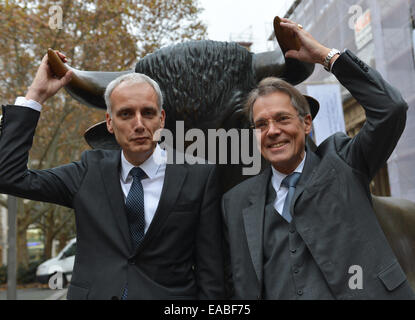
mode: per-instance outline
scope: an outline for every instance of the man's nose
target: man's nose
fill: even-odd
[[[281,130],[279,126],[276,121],[272,120],[271,119],[268,123],[268,128],[267,135],[277,135],[281,134]]]
[[[142,114],[137,114],[134,118],[134,129],[136,130],[140,130],[144,129],[144,124],[143,119],[141,115]]]

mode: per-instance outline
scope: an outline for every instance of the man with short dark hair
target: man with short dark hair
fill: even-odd
[[[369,183],[391,154],[405,126],[407,105],[397,90],[384,81],[378,72],[368,66],[347,50],[341,53],[337,50],[324,47],[299,25],[287,19],[282,19],[281,27],[290,30],[301,42],[300,50],[288,50],[285,57],[298,59],[305,62],[319,63],[332,72],[364,108],[366,113],[366,124],[353,139],[342,133],[335,133],[316,148],[305,142],[312,127],[312,120],[318,109],[316,104],[307,105],[306,99],[291,85],[281,80],[273,78],[264,79],[248,97],[246,109],[258,138],[262,155],[271,165],[260,174],[241,183],[225,194],[222,201],[222,208],[230,261],[230,279],[233,284],[233,297],[237,299],[414,299],[414,294],[378,223],[372,207]]]
[[[106,118],[108,131],[114,134],[122,150],[90,150],[83,153],[80,161],[47,170],[31,170],[27,168],[28,153],[31,147],[42,104],[68,82],[72,75],[70,70],[60,79],[53,76],[45,55],[25,98],[19,97],[14,105],[3,106],[3,120],[0,138],[0,192],[35,200],[55,203],[75,209],[77,232],[77,249],[73,273],[67,299],[223,299],[223,283],[222,242],[220,208],[220,196],[217,176],[213,165],[166,164],[167,154],[159,146],[154,138],[155,132],[164,127],[165,115],[162,105],[162,95],[158,84],[144,74],[128,74],[116,79],[108,85],[106,96],[108,107]],[[65,61],[65,56],[59,53],[60,58]]]

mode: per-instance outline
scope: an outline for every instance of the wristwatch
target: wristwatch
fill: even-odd
[[[325,70],[330,71],[329,66],[330,68],[330,62],[334,55],[339,54],[340,54],[340,51],[338,49],[332,48],[326,57],[323,62],[324,68]]]

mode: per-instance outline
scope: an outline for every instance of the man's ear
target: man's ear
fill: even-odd
[[[310,114],[307,114],[304,118],[304,126],[305,134],[307,135],[311,132],[312,126],[312,118]]]
[[[106,120],[107,130],[112,134],[114,134],[114,131],[112,125],[112,119],[110,115],[108,114],[110,113],[106,113]]]
[[[161,112],[160,124],[160,128],[164,128],[165,124],[165,117],[166,115],[164,109],[162,109]]]

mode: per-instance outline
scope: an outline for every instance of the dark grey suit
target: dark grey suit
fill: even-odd
[[[311,255],[313,262],[321,272],[327,288],[335,299],[398,299],[415,298],[404,274],[381,229],[372,208],[369,182],[391,154],[405,126],[407,105],[397,90],[393,88],[383,80],[379,73],[367,66],[348,50],[335,61],[332,72],[365,109],[367,120],[359,134],[351,138],[342,133],[338,133],[328,138],[314,151],[308,148],[304,169],[297,185],[292,204],[293,211],[292,232],[297,232]],[[234,297],[241,299],[259,299],[263,297],[264,260],[264,213],[268,183],[272,174],[269,167],[259,175],[243,182],[224,195],[222,205],[225,226],[225,238],[228,243],[231,273],[234,287]],[[353,274],[349,273],[349,268],[354,265],[361,266],[363,273],[363,289],[350,289],[349,280]],[[288,272],[280,277],[292,277]],[[278,263],[288,263],[281,258]]]
[[[123,196],[120,184],[120,151],[91,150],[84,152],[80,161],[47,170],[27,170],[28,153],[39,116],[39,112],[19,106],[4,106],[2,132],[0,138],[0,192],[34,200],[50,202],[74,208],[76,217],[77,235],[77,250],[72,278],[68,293],[68,299],[104,299],[119,298],[126,283],[128,283],[128,299],[212,299],[223,298],[223,268],[221,246],[222,236],[221,232],[220,197],[215,167],[211,165],[167,165],[162,193],[157,210],[145,237],[136,251],[132,249]]]

